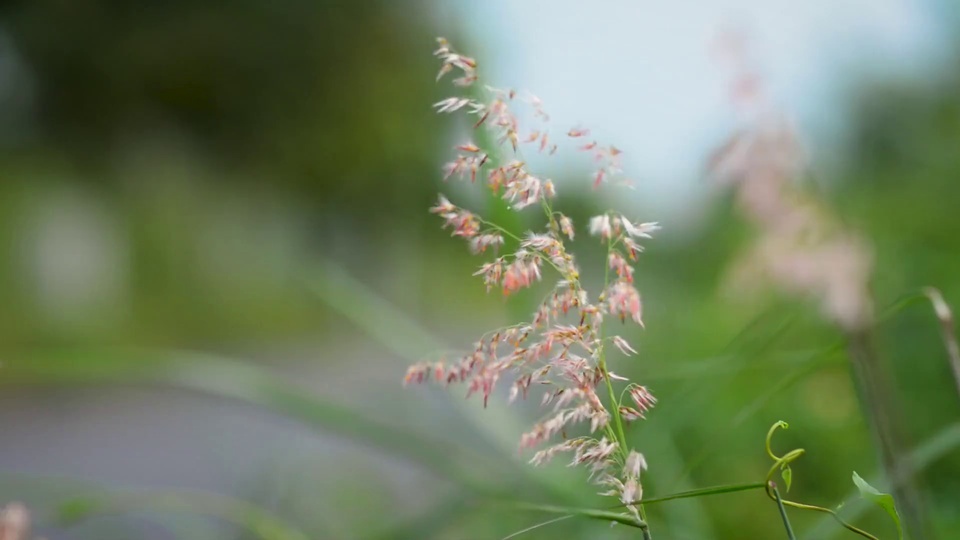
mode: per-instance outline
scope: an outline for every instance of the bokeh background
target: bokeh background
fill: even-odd
[[[845,224],[870,240],[876,260],[872,289],[878,307],[900,306],[876,328],[878,348],[894,380],[935,538],[954,538],[960,525],[960,407],[935,315],[924,301],[897,303],[927,285],[939,286],[948,302],[960,303],[960,11],[951,0],[648,2],[241,1],[139,2],[32,0],[0,5],[0,498],[29,506],[38,536],[56,539],[425,539],[496,539],[552,517],[516,508],[519,501],[604,507],[579,469],[526,467],[515,441],[539,415],[535,407],[464,401],[461,388],[401,388],[405,366],[439,350],[467,348],[481,332],[529,317],[540,292],[503,300],[470,275],[479,263],[426,212],[439,189],[519,231],[536,224],[505,212],[468,186],[442,186],[440,168],[463,133],[429,108],[450,89],[434,82],[433,37],[443,34],[478,59],[490,81],[538,93],[559,126],[583,123],[624,150],[635,192],[591,191],[588,165],[566,157],[542,166],[558,185],[561,207],[580,223],[611,205],[664,229],[643,255],[636,278],[645,299],[645,331],[628,331],[641,355],[617,361],[615,370],[650,387],[661,400],[654,414],[627,434],[651,465],[643,481],[648,497],[717,484],[761,481],[769,465],[762,439],[773,421],[789,421],[776,445],[808,451],[794,467],[792,498],[843,510],[852,520],[888,539],[897,534],[883,512],[858,504],[851,471],[884,485],[875,450],[837,331],[810,302],[776,296],[743,302],[725,288],[725,276],[753,235],[726,191],[705,178],[706,157],[735,127],[723,70],[710,50],[718,32],[741,34],[776,103],[793,116],[811,157],[805,183]],[[655,537],[675,539],[784,538],[776,508],[758,491],[661,504],[649,509]],[[633,538],[633,531],[573,518],[526,534],[527,538]],[[803,539],[848,535],[828,518],[793,512],[794,525]],[[577,241],[580,261],[598,260],[596,245]]]

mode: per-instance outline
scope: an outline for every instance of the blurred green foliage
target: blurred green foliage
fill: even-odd
[[[96,384],[107,393],[128,384],[161,384],[273,412],[351,447],[350,453],[306,456],[272,470],[246,471],[244,492],[253,526],[240,522],[227,537],[191,522],[184,537],[237,538],[318,538],[498,538],[553,517],[515,509],[512,500],[606,508],[577,470],[526,468],[511,446],[536,410],[462,403],[457,391],[401,390],[397,385],[406,364],[441,347],[463,348],[482,330],[526,317],[543,291],[530,291],[506,304],[470,276],[477,262],[424,211],[434,200],[449,127],[428,108],[440,92],[433,83],[432,34],[428,3],[354,2],[73,2],[41,0],[3,4],[0,26],[18,64],[0,155],[0,352],[7,360],[0,379],[12,402],[19,391],[45,395],[47,383],[69,388]],[[791,498],[832,508],[857,493],[849,478],[856,469],[878,487],[876,459],[838,334],[808,305],[781,297],[750,307],[719,293],[725,270],[752,235],[724,197],[716,197],[697,232],[681,240],[669,228],[684,216],[658,216],[668,227],[643,255],[637,278],[645,299],[647,330],[626,335],[641,348],[639,359],[614,359],[615,371],[650,386],[661,399],[657,410],[627,434],[651,464],[644,491],[651,497],[712,485],[761,481],[770,464],[762,449],[765,429],[782,418],[792,425],[775,443],[807,452],[793,467]],[[818,190],[848,224],[871,238],[876,258],[874,296],[882,308],[926,285],[938,286],[951,304],[960,305],[960,214],[954,209],[960,198],[960,71],[947,71],[920,81],[865,80],[850,93],[850,145],[834,178],[816,179]],[[925,502],[942,539],[960,526],[960,457],[955,440],[960,408],[932,309],[914,301],[877,326],[878,346],[895,377],[914,445],[936,440],[921,453]],[[648,515],[656,538],[783,538],[776,508],[759,491],[653,504]],[[0,490],[2,497],[26,499],[55,539],[72,525],[54,518],[57,506],[76,520],[94,511],[114,487],[31,480],[28,475]],[[526,538],[629,538],[633,531],[576,518],[529,532]],[[567,182],[558,207],[582,224],[601,204]],[[846,534],[834,523],[793,511],[794,528],[807,538],[832,538]],[[106,521],[72,528],[76,538],[124,538],[136,524]],[[327,392],[281,369],[307,356],[322,378],[343,377]],[[851,519],[884,538],[895,534],[887,516],[875,510]],[[577,258],[596,272],[599,248],[586,241]],[[243,363],[179,352],[201,350],[244,357]],[[156,507],[150,519],[166,524],[167,512]],[[428,477],[396,478],[411,470]],[[305,342],[307,353],[288,352]]]

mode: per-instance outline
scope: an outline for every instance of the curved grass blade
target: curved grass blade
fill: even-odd
[[[85,349],[31,354],[6,364],[0,385],[21,384],[158,384],[247,403],[298,420],[306,425],[324,432],[333,433],[367,445],[421,466],[424,470],[452,480],[479,493],[502,492],[491,485],[491,470],[471,472],[452,460],[450,456],[468,456],[474,465],[488,461],[484,456],[474,455],[471,449],[454,446],[444,441],[372,420],[344,407],[321,400],[289,384],[263,368],[211,355],[183,352],[171,353]]]
[[[846,340],[840,340],[813,354],[790,371],[738,413],[733,422],[733,426],[740,425],[760,411],[762,407],[779,393],[798,382],[805,376],[827,364],[833,354],[841,352],[846,344]],[[926,300],[928,296],[922,291],[905,294],[882,310],[875,320],[874,325],[876,327],[889,320],[911,304]],[[738,367],[737,371],[741,370],[761,353],[769,349],[798,317],[794,316],[788,317],[763,344],[750,355],[738,357],[736,364]],[[689,460],[686,468],[677,482],[685,480],[710,454],[710,448],[705,448]],[[725,426],[712,435],[715,441],[731,434],[730,426]],[[740,335],[734,340],[740,340]]]
[[[146,511],[155,512],[177,512],[214,517],[241,527],[263,540],[310,540],[307,535],[284,522],[256,505],[224,496],[201,492],[164,490],[156,493],[132,492],[114,493],[107,495],[81,497],[69,500],[60,505],[60,522],[67,525],[75,525],[86,520],[101,516],[133,513]]]
[[[746,491],[763,489],[766,485],[762,482],[757,483],[740,484],[716,486],[686,491],[660,497],[647,498],[643,500],[643,505],[648,505],[681,499],[692,498]]]
[[[440,339],[436,337],[375,292],[334,263],[326,261],[319,266],[319,274],[309,287],[314,294],[330,308],[365,332],[372,338],[398,356],[410,362],[420,362],[426,354],[446,348]],[[531,474],[530,468],[517,463],[512,455],[512,448],[508,451],[504,446],[494,441],[490,431],[491,422],[478,422],[475,414],[470,414],[459,402],[455,401],[448,411],[459,416],[458,422],[471,425],[474,433],[481,435],[480,440],[484,450],[482,454],[488,459],[498,458],[499,469],[509,469],[510,475],[517,483],[545,490],[558,500],[571,503],[580,499],[579,495],[552,479]],[[523,427],[507,418],[499,418],[498,429],[519,433],[524,431]]]
[[[60,501],[46,508],[39,506],[32,508],[34,525],[42,527],[70,527],[101,516],[140,512],[171,511],[215,518],[237,525],[264,540],[304,540],[309,537],[295,527],[285,522],[260,506],[225,495],[195,490],[112,490],[96,482],[67,477],[5,472],[0,477],[5,493],[16,493],[17,497],[27,500]]]
[[[575,517],[573,514],[569,514],[545,521],[512,533],[507,536],[502,538],[502,540],[509,540],[543,527]]]
[[[571,507],[525,503],[513,503],[510,505],[514,508],[523,510],[581,517],[609,522],[614,522],[641,529],[646,529],[647,525],[644,521],[636,519],[628,514],[606,510]]]

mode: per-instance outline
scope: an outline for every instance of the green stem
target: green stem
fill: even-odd
[[[615,422],[617,439],[620,445],[622,457],[626,460],[628,453],[628,449],[625,435],[619,411],[619,402],[615,393],[606,363],[605,345],[603,341],[602,327],[597,330],[600,346],[598,366],[604,378],[612,408],[611,412]],[[609,267],[605,258],[604,265],[605,270],[603,291],[601,294],[605,293],[609,283]],[[608,244],[607,257],[608,259],[612,244],[609,238],[607,244]]]
[[[479,221],[484,225],[497,231],[505,235],[518,242],[522,242],[522,239],[518,236],[510,231],[492,222],[483,219],[478,217]]]
[[[721,494],[760,489],[765,488],[765,483],[757,482],[758,483],[739,484],[716,486],[681,492],[661,497],[645,499],[641,502],[646,505],[687,498],[693,498]],[[642,501],[638,501],[630,504],[638,504]],[[621,507],[626,505],[617,505]]]
[[[506,229],[492,222],[479,218],[479,222],[491,229],[493,229],[509,237],[518,243],[522,243],[523,239]],[[565,279],[571,279],[572,276],[570,276],[566,273],[548,257],[541,259],[545,261],[553,268]],[[576,282],[579,288],[579,280],[572,280]]]
[[[875,441],[881,464],[888,478],[892,480],[891,489],[910,537],[919,540],[931,537],[931,525],[923,504],[917,477],[902,467],[906,450],[911,444],[908,438],[908,430],[898,405],[899,397],[887,367],[881,361],[871,329],[865,328],[846,332],[847,345],[852,372],[863,409]]]
[[[846,522],[834,511],[830,509],[812,505],[809,505],[787,500],[782,500],[782,505],[790,506],[795,508],[815,511],[829,514],[841,525],[852,532],[870,540],[880,540],[877,537],[861,529]]]
[[[570,507],[524,503],[513,503],[514,507],[527,510],[556,514],[573,515],[605,521],[611,521],[637,528],[643,529],[647,529],[647,523],[642,520],[639,520],[627,514],[605,510]]]
[[[796,537],[793,531],[782,500],[779,494],[779,492],[775,485],[771,485],[780,514],[789,540],[796,540]]]
[[[611,402],[612,410],[612,414],[615,423],[617,439],[620,445],[624,460],[627,457],[628,451],[622,420],[619,413],[619,405],[612,384],[606,364],[605,357],[605,351],[601,348],[599,367],[604,377],[605,382]]]
[[[606,364],[606,352],[601,325],[597,332],[600,346],[598,366],[603,376],[611,404],[612,414],[616,428],[616,433],[623,459],[627,459],[629,451],[619,409],[619,402],[613,387],[609,371]],[[601,294],[601,300],[609,284],[610,274],[610,267],[608,260],[613,247],[612,239],[608,238],[607,243],[607,255],[604,260],[604,285]],[[650,532],[648,527],[643,527],[643,534],[644,540],[652,540]],[[639,512],[645,523],[646,515],[643,504],[637,504]]]
[[[606,510],[582,509],[549,505],[541,505],[526,503],[512,503],[516,507],[531,510],[573,516],[578,515],[591,518],[616,521],[641,528],[644,532],[644,539],[652,538],[645,518],[638,521],[624,514],[610,511],[613,509],[622,508],[628,505],[639,505],[641,500],[628,503],[615,505]],[[681,492],[662,497],[642,500],[643,504],[653,504],[672,500],[730,493],[752,490],[763,489],[768,485],[764,483],[748,483],[716,486]]]

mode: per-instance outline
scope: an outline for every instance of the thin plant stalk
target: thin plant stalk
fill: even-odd
[[[930,301],[940,324],[940,331],[947,353],[952,373],[958,394],[960,396],[960,343],[958,343],[955,333],[955,328],[954,317],[951,308],[946,302],[938,289],[931,287],[926,287],[922,291]]]
[[[796,537],[794,533],[778,490],[775,484],[771,486],[783,524],[789,540],[796,540]]]
[[[924,540],[930,537],[931,528],[924,510],[915,475],[903,467],[907,444],[905,426],[899,412],[894,385],[890,382],[887,371],[883,367],[873,342],[872,332],[868,329],[848,332],[847,345],[852,371],[861,395],[861,401],[867,415],[882,466],[891,483],[891,488],[900,511],[910,538],[914,540]]]

